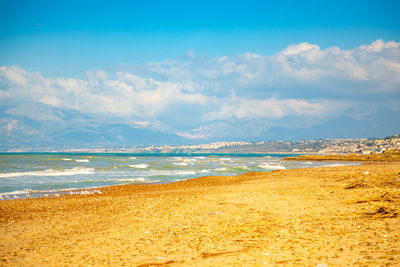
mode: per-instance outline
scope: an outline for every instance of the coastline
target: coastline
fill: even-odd
[[[43,153],[24,153],[20,154],[1,154],[2,167],[0,175],[0,200],[54,196],[66,193],[62,191],[83,190],[113,185],[127,184],[169,183],[175,181],[200,177],[206,175],[217,176],[242,174],[251,171],[258,171],[299,167],[312,167],[308,164],[300,164],[287,162],[283,165],[277,161],[284,157],[292,156],[294,154],[241,154],[237,153],[219,154],[158,153],[154,154],[109,154],[79,153],[65,154]],[[16,162],[15,166],[12,167],[3,162]],[[17,177],[24,177],[23,180]]]
[[[204,177],[168,184],[114,186],[101,188],[102,194],[61,196],[56,198],[26,199],[5,201],[0,202],[0,265],[15,266],[54,265],[130,265],[137,266],[168,265],[199,265],[203,266],[234,265],[315,265],[321,262],[329,266],[350,265],[398,265],[400,254],[399,204],[400,162],[372,163],[368,162],[361,165],[323,168],[282,170],[270,172],[249,173],[237,176],[224,176]]]
[[[304,155],[293,157],[287,157],[282,160],[289,161],[336,161],[340,160],[345,161],[371,162],[400,162],[400,151],[389,151],[385,153],[377,154],[369,154],[365,155],[359,154],[351,154],[339,155],[335,154],[329,155]]]

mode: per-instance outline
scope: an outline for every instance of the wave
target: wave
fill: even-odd
[[[0,173],[0,178],[8,178],[24,176],[69,176],[74,175],[89,174],[93,174],[95,169],[91,168],[83,168],[77,167],[72,169],[58,170],[50,169],[39,171],[19,172],[4,173]]]
[[[178,175],[176,176],[185,175],[194,175],[198,173],[196,171],[192,171],[174,170],[169,170],[171,171],[163,170],[154,170],[153,172],[152,170],[152,175],[158,175],[173,176]]]
[[[261,169],[262,168],[268,170],[282,170],[287,169],[284,166],[280,165],[270,165],[266,163],[258,165]]]
[[[144,169],[148,167],[150,165],[144,164],[137,164],[135,165],[128,165],[128,167],[136,168],[140,169]]]
[[[0,195],[0,199],[16,199],[22,197],[20,198],[42,197],[57,197],[63,194],[67,194],[74,195],[78,194],[80,195],[99,194],[103,193],[100,190],[96,189],[94,189],[80,190],[76,188],[68,188],[66,189],[42,190],[25,189],[9,192],[1,193]]]
[[[99,190],[95,189],[96,190],[89,190],[73,191],[69,191],[68,194],[73,195],[88,195],[99,194],[103,193]]]
[[[175,165],[182,166],[187,166],[189,164],[195,164],[193,163],[197,161],[197,159],[193,158],[186,158],[178,157],[174,157],[174,159],[179,160],[181,161],[179,162],[172,163]]]
[[[130,157],[130,159],[135,160],[137,158],[135,157]]]
[[[244,165],[245,166],[235,166],[234,168],[236,169],[249,170],[249,167]]]
[[[142,177],[138,177],[140,178],[130,178],[112,179],[112,181],[127,183],[142,184],[157,183],[162,181],[160,180],[149,180]]]
[[[10,192],[0,193],[0,196],[13,195],[19,195],[24,194],[37,193],[41,191],[38,190],[28,189],[24,189],[22,190],[18,190]]]
[[[220,161],[229,161],[232,159],[230,158],[219,158]]]
[[[101,194],[103,193],[99,190],[82,190],[80,191],[69,191],[68,193],[71,195],[86,195],[97,194]]]
[[[146,177],[166,176],[178,176],[195,175],[199,173],[204,173],[209,171],[207,170],[199,170],[195,171],[191,170],[184,170],[174,169],[162,170],[148,169],[144,169],[142,170],[138,170],[138,171],[134,173],[139,176]]]
[[[86,163],[91,162],[87,159],[76,159],[75,162],[84,162]]]
[[[73,159],[69,158],[63,158],[60,160],[67,161],[71,161]]]
[[[186,166],[189,165],[185,162],[175,162],[174,165],[182,166]]]
[[[170,175],[193,175],[197,173],[194,171],[177,171],[172,174]]]

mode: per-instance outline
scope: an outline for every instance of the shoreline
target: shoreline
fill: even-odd
[[[362,162],[400,162],[400,151],[387,151],[389,152],[378,154],[369,154],[365,155],[357,154],[350,154],[340,155],[336,154],[326,155],[302,155],[294,157],[287,157],[282,160],[286,161],[337,161],[337,160]]]
[[[315,265],[319,263],[330,266],[351,265],[395,265],[399,263],[400,251],[399,207],[400,201],[400,162],[366,162],[361,165],[302,169],[279,170],[270,172],[256,172],[235,176],[209,176],[166,184],[134,185],[119,185],[101,188],[102,194],[65,196],[54,198],[22,199],[0,202],[0,259],[1,265],[13,266],[54,265],[122,265],[145,266],[160,265],[175,266],[198,265],[204,266],[239,265]]]
[[[99,186],[76,188],[70,188],[49,190],[45,190],[41,191],[30,189],[25,189],[17,191],[7,192],[0,193],[0,201],[4,201],[22,199],[52,198],[57,197],[68,195],[74,195],[79,194],[83,195],[88,194],[102,194],[101,190],[106,187],[123,186],[148,185],[167,184],[181,182],[179,181],[160,181],[152,183],[133,183],[110,185]],[[354,163],[351,161],[338,161],[339,165],[336,166],[353,166],[351,165],[341,165],[344,163]],[[195,179],[200,179],[205,176],[201,176],[197,177],[190,178],[181,181],[185,181]],[[331,166],[312,166],[311,168],[326,168]],[[228,175],[219,175],[216,177],[225,177]],[[298,168],[289,168],[292,169],[301,169],[305,167],[300,167]],[[264,172],[271,172],[269,171],[256,171],[261,173]],[[360,160],[359,164],[363,164]],[[285,157],[282,161],[287,159]],[[334,166],[331,167],[336,167],[335,163]]]

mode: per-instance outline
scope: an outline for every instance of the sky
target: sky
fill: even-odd
[[[273,127],[283,127],[289,129],[311,129],[343,117],[362,122],[365,128],[351,131],[354,136],[368,136],[368,130],[378,127],[387,129],[384,134],[399,130],[400,120],[395,118],[400,110],[400,1],[130,1],[13,1],[1,0],[0,5],[0,103],[38,102],[62,109],[74,110],[100,118],[117,118],[140,126],[173,133],[195,140],[215,137],[220,139],[240,137],[245,138],[247,131],[261,138]]]

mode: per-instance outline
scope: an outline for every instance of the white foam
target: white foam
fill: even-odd
[[[21,195],[25,195],[25,197],[29,198],[37,196],[42,197],[57,197],[62,196],[60,192],[67,191],[70,195],[77,194],[87,195],[88,194],[99,194],[103,193],[99,190],[93,190],[71,191],[68,190],[79,190],[76,188],[67,188],[69,189],[64,189],[44,190],[40,190],[26,189],[9,192],[3,193],[0,194],[0,199],[13,199],[11,198],[18,199],[18,195],[24,197]],[[30,194],[35,194],[36,192],[36,195],[32,195]]]
[[[193,175],[197,173],[194,171],[182,171],[180,172],[176,172],[177,175]]]
[[[13,195],[26,194],[40,192],[40,191],[29,189],[22,189],[24,190],[20,190],[9,192],[1,193],[0,196]]]
[[[216,168],[215,171],[225,171],[228,169],[224,167],[221,168]]]
[[[280,170],[287,169],[284,166],[280,165],[270,165],[266,163],[263,164],[257,165],[261,168],[269,170]]]
[[[312,162],[308,161],[303,163],[307,164],[314,164]]]
[[[174,165],[185,166],[189,165],[185,162],[177,162],[179,163],[174,163]]]
[[[135,157],[130,157],[130,159],[135,160],[137,158]]]
[[[205,157],[203,156],[197,156],[199,157],[195,157],[193,158],[200,159],[205,159]]]
[[[190,175],[194,175],[199,172],[188,170],[155,170],[149,169],[151,170],[147,170],[140,172],[138,172],[140,176],[148,177],[151,176],[173,176]]]
[[[67,161],[71,161],[73,159],[69,158],[62,158],[62,160]]]
[[[219,158],[220,161],[229,161],[232,159],[230,158]]]
[[[162,180],[148,180],[142,177],[138,177],[140,178],[128,178],[114,179],[111,180],[119,182],[138,183],[157,183],[161,181]]]
[[[86,163],[91,162],[87,159],[76,159],[75,162],[84,162]]]
[[[69,194],[72,195],[87,195],[95,194],[99,194],[103,193],[99,190],[83,190],[81,191],[69,191]]]
[[[49,169],[41,171],[18,172],[6,173],[0,173],[0,178],[8,178],[24,176],[67,176],[83,174],[93,174],[95,169],[91,168],[83,168],[78,167],[71,169],[59,170]]]
[[[170,171],[156,171],[155,173],[159,175],[167,175],[171,176],[178,175],[194,175],[197,173],[194,171],[187,171],[177,170],[174,170]]]
[[[134,165],[128,165],[128,166],[133,168],[144,169],[148,167],[150,165],[144,164],[138,164]]]
[[[271,158],[271,156],[265,156],[265,158]]]
[[[233,168],[239,169],[248,170],[249,168],[250,167],[243,165],[245,166],[236,166]]]

